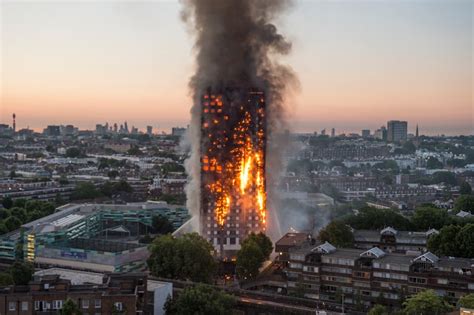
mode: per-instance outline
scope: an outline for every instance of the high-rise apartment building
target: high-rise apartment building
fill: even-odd
[[[202,235],[212,243],[223,259],[233,257],[234,252],[240,248],[240,243],[249,233],[265,231],[266,225],[265,159],[266,130],[265,107],[264,93],[256,89],[236,88],[225,88],[217,90],[209,90],[202,96],[201,141],[201,209],[200,222]]]
[[[407,125],[408,125],[407,121],[402,121],[392,120],[387,122],[387,141],[391,142],[406,141],[407,139]]]

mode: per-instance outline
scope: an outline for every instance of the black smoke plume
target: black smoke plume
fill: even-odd
[[[194,216],[199,215],[200,204],[200,167],[199,152],[200,148],[201,108],[200,97],[206,88],[220,89],[228,86],[256,88],[263,90],[266,96],[267,128],[267,151],[266,158],[268,199],[271,203],[273,188],[272,184],[277,184],[277,177],[282,169],[280,161],[281,143],[276,140],[275,134],[283,132],[287,127],[285,120],[285,96],[290,88],[298,85],[296,77],[290,67],[277,63],[277,56],[290,53],[292,44],[279,33],[273,22],[291,6],[290,1],[280,0],[182,0],[183,7],[182,16],[194,37],[194,47],[196,54],[196,70],[189,83],[194,104],[191,111],[192,119],[188,134],[187,141],[191,148],[191,154],[186,163],[186,167],[191,180],[187,187],[187,205]],[[269,217],[270,221],[272,216],[270,208]]]

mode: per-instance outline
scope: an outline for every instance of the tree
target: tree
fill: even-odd
[[[474,293],[470,293],[470,294],[465,295],[460,298],[458,304],[462,307],[470,309],[474,309]]]
[[[15,208],[11,208],[10,211],[11,215],[17,218],[23,223],[27,221],[27,217],[28,217],[26,210],[24,208],[14,207]]]
[[[77,304],[72,300],[68,298],[64,303],[61,310],[59,311],[60,315],[82,315],[82,312]]]
[[[211,253],[214,249],[210,243],[196,233],[189,233],[177,238],[168,234],[156,238],[150,246],[150,256],[147,262],[151,272],[154,276],[174,279],[187,280],[198,282],[212,282],[214,276],[217,270],[217,265]]]
[[[427,161],[426,166],[429,169],[442,169],[443,167],[443,163],[440,162],[437,158],[433,157],[429,157]]]
[[[412,225],[410,221],[406,218],[396,211],[391,209],[377,209],[373,207],[362,207],[357,215],[350,215],[345,219],[345,223],[356,229],[382,229],[388,226],[392,227],[399,230],[408,230],[412,229]]]
[[[241,249],[237,252],[236,267],[236,271],[239,278],[244,280],[253,279],[257,277],[260,268],[265,260],[265,257],[260,247],[255,240],[250,240],[241,245]]]
[[[463,195],[470,195],[472,192],[472,188],[468,182],[465,181],[461,183],[460,188],[460,194]]]
[[[166,234],[171,233],[175,230],[173,226],[170,222],[167,217],[160,215],[156,216],[153,216],[152,221],[152,226],[154,230],[157,234]]]
[[[143,155],[143,152],[137,147],[139,146],[132,146],[128,151],[127,153],[130,155],[138,156]]]
[[[453,172],[443,171],[440,171],[436,172],[432,175],[431,184],[438,184],[443,183],[447,185],[455,186],[457,183],[456,176]]]
[[[82,156],[83,155],[80,149],[76,147],[71,147],[66,150],[66,157],[73,158],[77,158]]]
[[[110,179],[114,179],[119,176],[119,172],[116,170],[110,170],[107,174],[107,175]]]
[[[93,183],[87,182],[83,182],[85,183],[79,183],[71,195],[71,200],[92,199],[99,197],[102,195],[97,189]]]
[[[13,201],[10,196],[9,198],[8,196],[6,197],[4,197],[2,201],[2,206],[6,209],[10,209],[13,205]]]
[[[417,230],[425,231],[431,228],[439,229],[441,228],[450,222],[450,218],[446,210],[430,206],[421,206],[416,209],[411,220],[414,226]]]
[[[14,264],[10,267],[9,271],[12,277],[13,281],[15,285],[27,285],[32,278],[34,272],[34,268],[32,264],[24,262],[17,261],[13,263]]]
[[[11,214],[9,210],[5,209],[0,209],[0,219],[3,219],[1,220],[8,218]]]
[[[251,233],[241,244],[241,245],[245,244],[247,242],[254,241],[259,247],[265,259],[269,259],[270,256],[273,250],[273,244],[269,237],[267,236],[262,232],[258,233],[259,234]]]
[[[320,230],[318,237],[322,242],[328,242],[337,247],[352,247],[354,240],[353,233],[347,225],[341,221],[333,221],[324,228]]]
[[[472,195],[461,195],[455,200],[454,209],[456,212],[463,211],[469,212],[473,214],[474,214],[474,196]]]
[[[406,141],[402,146],[403,149],[409,154],[415,153],[416,151],[416,147],[412,141]]]
[[[123,180],[120,181],[115,183],[108,182],[108,181],[105,183],[100,187],[100,191],[103,195],[111,197],[114,195],[122,193],[132,193],[133,189],[127,181]]]
[[[459,247],[461,256],[459,257],[474,258],[474,224],[470,223],[463,226],[456,236],[455,243],[457,243]]]
[[[378,304],[376,304],[369,310],[368,315],[389,315],[389,313],[386,307],[382,305]]]
[[[9,231],[8,229],[3,222],[1,223],[0,224],[0,235],[2,235],[8,233]]]
[[[452,240],[456,240],[457,236],[461,229],[461,227],[457,225],[449,225],[442,228],[438,234],[431,235],[428,240],[427,245],[428,250],[440,256],[448,256],[459,257],[463,255],[460,253],[459,244]]]
[[[179,294],[176,298],[170,299],[166,302],[165,307],[166,314],[171,315],[186,315],[190,314],[199,315],[212,315],[231,314],[233,306],[235,305],[235,298],[232,296],[221,291],[219,291],[207,285],[201,284],[194,286],[185,288],[181,294]]]
[[[15,230],[20,227],[22,223],[17,217],[11,216],[4,221],[4,223],[5,225],[9,232]]]
[[[13,279],[10,273],[6,272],[0,272],[0,286],[6,286],[13,285],[14,283]]]
[[[184,172],[185,170],[183,165],[178,163],[172,162],[167,162],[161,165],[161,171],[162,173],[177,172]]]
[[[410,315],[417,315],[440,314],[444,314],[452,310],[452,307],[432,290],[424,290],[410,297],[403,303],[404,309],[405,314]]]

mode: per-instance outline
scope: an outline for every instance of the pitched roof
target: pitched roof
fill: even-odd
[[[336,251],[336,247],[333,246],[333,245],[326,241],[325,243],[318,246],[312,249],[311,251],[316,252],[323,253],[327,254]]]
[[[374,247],[360,254],[361,257],[365,256],[368,257],[373,257],[378,258],[383,257],[386,253],[381,249],[377,247]]]
[[[440,258],[430,252],[427,252],[415,258],[413,261],[428,261],[432,263],[436,263],[439,259]]]

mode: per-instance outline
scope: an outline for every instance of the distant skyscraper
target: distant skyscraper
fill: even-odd
[[[416,128],[416,132],[415,136],[418,140],[419,134],[419,128],[417,123]]]
[[[49,125],[44,129],[43,134],[47,136],[60,136],[60,126],[54,125]]]
[[[387,122],[387,141],[391,142],[406,141],[407,139],[407,127],[408,123],[405,121],[400,121],[392,120]]]
[[[129,133],[128,124],[125,120],[124,125],[124,133],[128,134]]]
[[[118,127],[117,123],[114,123],[113,128],[114,133],[117,133],[118,131]]]
[[[147,126],[146,129],[147,130],[146,132],[150,137],[153,133],[153,127],[151,126]]]
[[[370,130],[368,129],[363,129],[361,133],[361,134],[363,138],[367,138],[370,137]]]
[[[335,128],[332,128],[331,131],[331,137],[335,137]]]
[[[14,112],[12,116],[13,120],[13,125],[12,123],[13,133],[17,132],[16,131],[16,115]]]
[[[321,130],[321,135],[324,135],[322,136],[326,135],[326,129],[322,129],[324,130]]]
[[[172,135],[175,136],[181,137],[182,136],[185,134],[187,129],[186,128],[178,127],[173,127],[172,130]]]
[[[377,140],[378,139],[386,141],[387,139],[387,131],[386,127],[382,126],[374,132],[374,136]]]

